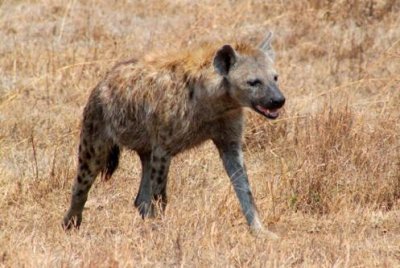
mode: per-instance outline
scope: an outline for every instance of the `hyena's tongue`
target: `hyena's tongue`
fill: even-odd
[[[257,110],[258,110],[266,116],[273,119],[277,118],[279,115],[279,109],[268,109],[263,107],[259,105],[256,106]]]

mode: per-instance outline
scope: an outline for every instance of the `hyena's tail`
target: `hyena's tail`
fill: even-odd
[[[120,150],[119,146],[115,145],[113,146],[112,146],[108,154],[107,159],[106,165],[102,171],[102,177],[105,181],[109,180],[114,172],[117,168],[119,163],[120,151]]]

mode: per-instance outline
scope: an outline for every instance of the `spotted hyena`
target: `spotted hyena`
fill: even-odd
[[[271,47],[271,32],[260,45],[256,47],[244,42],[218,47],[211,45],[205,45],[196,49],[163,55],[153,55],[117,64],[93,90],[84,110],[79,149],[79,165],[72,191],[71,205],[64,218],[63,228],[78,227],[82,220],[82,211],[90,189],[96,177],[100,172],[107,180],[117,168],[121,147],[136,151],[140,157],[142,168],[140,187],[134,203],[142,217],[153,216],[155,211],[155,201],[161,204],[160,209],[164,210],[167,203],[167,176],[172,157],[207,140],[211,139],[217,148],[226,171],[229,176],[248,224],[255,233],[268,233],[263,227],[256,209],[243,161],[241,140],[243,129],[243,107],[248,107],[269,119],[278,118],[280,108],[284,105],[285,99],[278,87],[278,76],[273,66],[274,60],[274,53]]]

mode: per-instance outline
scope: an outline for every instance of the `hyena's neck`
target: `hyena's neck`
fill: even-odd
[[[228,113],[234,110],[241,109],[241,106],[230,96],[229,91],[229,84],[221,78],[215,78],[208,81],[202,84],[202,88],[198,88],[195,98],[196,113],[202,120],[200,121],[207,122],[214,121]]]

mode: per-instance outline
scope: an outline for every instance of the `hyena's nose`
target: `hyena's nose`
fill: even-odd
[[[285,97],[282,95],[280,96],[278,96],[271,99],[269,105],[270,103],[270,109],[280,108],[284,105],[285,101]]]

